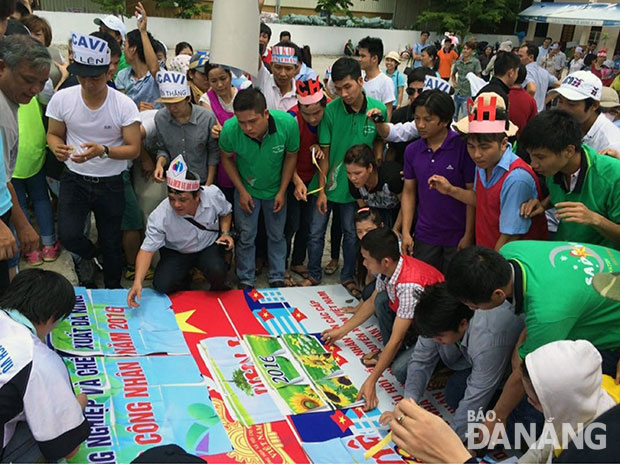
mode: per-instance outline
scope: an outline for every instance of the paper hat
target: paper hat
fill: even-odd
[[[99,76],[107,72],[110,62],[111,53],[108,45],[106,41],[97,37],[75,33],[72,33],[72,46],[74,62],[68,68],[69,72],[78,76],[83,76],[90,77]]]
[[[605,56],[604,57],[608,56],[607,55],[607,49],[602,49],[598,52],[597,57]]]
[[[321,86],[320,80],[318,77],[315,79],[309,79],[305,81],[296,81],[296,89],[297,99],[300,104],[308,105],[316,103],[321,101],[324,97],[324,93]]]
[[[577,71],[564,78],[559,88],[554,89],[551,91],[561,95],[565,98],[572,101],[577,101],[584,100],[588,98],[592,98],[597,101],[600,101],[602,89],[603,86],[601,80],[595,75],[589,71]]]
[[[395,61],[400,64],[401,63],[401,59],[399,55],[396,51],[390,51],[385,57],[385,58],[389,58]]]
[[[583,48],[578,46],[579,47],[576,47],[574,51],[578,53],[583,55]]]
[[[453,125],[460,132],[465,134],[504,133],[510,137],[516,135],[518,127],[507,119],[498,119],[498,110],[503,110],[505,118],[509,118],[508,117],[504,100],[499,94],[492,92],[486,92],[478,95],[475,101],[469,99],[467,103],[468,115]]]
[[[501,43],[498,50],[500,51],[511,52],[513,47],[513,45],[512,41],[508,40]]]
[[[121,19],[113,15],[110,15],[103,18],[95,18],[93,22],[97,25],[101,25],[102,24],[108,28],[115,31],[119,32],[124,40],[126,36],[126,29],[125,25]]]
[[[182,73],[171,71],[159,71],[157,74],[157,78],[160,94],[160,98],[155,101],[158,103],[178,103],[191,95],[189,86],[186,75]]]
[[[277,64],[294,65],[294,66],[298,64],[298,59],[295,55],[295,49],[291,47],[280,46],[276,46],[271,48],[272,54],[272,64]]]
[[[434,76],[426,75],[424,82],[423,90],[440,90],[446,93],[450,94],[452,87],[447,82],[440,78]]]
[[[189,64],[189,70],[194,70],[199,72],[204,73],[209,62],[209,53],[200,51],[194,54],[191,58]]]
[[[200,180],[198,176],[194,175],[196,179],[190,180],[186,178],[189,171],[188,170],[187,165],[182,155],[178,155],[171,163],[166,175],[167,185],[172,189],[185,192],[191,192],[199,190],[200,186]]]
[[[550,46],[550,50],[558,50],[560,48],[559,44],[555,43]]]

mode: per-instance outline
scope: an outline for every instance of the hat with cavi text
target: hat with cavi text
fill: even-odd
[[[190,96],[190,90],[186,75],[182,73],[173,71],[159,71],[156,76],[160,93],[160,98],[155,101],[158,103],[176,103],[181,101]]]
[[[72,49],[74,62],[68,66],[68,71],[76,76],[93,77],[100,76],[108,71],[110,63],[111,53],[106,40],[93,36],[76,33],[72,33]]]

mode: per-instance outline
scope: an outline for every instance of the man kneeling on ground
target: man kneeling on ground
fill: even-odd
[[[136,264],[136,276],[133,285],[128,294],[127,301],[129,307],[139,307],[137,300],[141,299],[142,284],[155,252],[159,250],[160,260],[155,270],[153,285],[156,290],[162,293],[170,293],[189,288],[186,282],[189,273],[195,266],[204,274],[211,285],[211,290],[225,290],[227,267],[223,251],[232,249],[235,243],[230,235],[232,216],[232,208],[222,192],[215,185],[200,187],[200,177],[189,171],[183,158],[180,154],[171,164],[167,173],[168,199],[163,200],[149,216],[145,239],[138,254]]]

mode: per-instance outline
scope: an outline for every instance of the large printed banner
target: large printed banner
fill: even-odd
[[[402,397],[403,388],[388,369],[378,382],[379,408],[365,413],[354,401],[357,391],[371,371],[359,361],[365,353],[381,350],[381,336],[374,317],[331,346],[322,345],[319,335],[323,330],[341,325],[352,316],[338,309],[352,303],[350,296],[342,286],[333,286],[233,291],[218,294],[206,292],[182,292],[171,297],[172,305],[189,347],[203,373],[210,378],[211,398],[221,398],[226,410],[224,424],[236,451],[213,457],[217,462],[311,462],[321,463],[344,462],[365,462],[362,454],[379,442],[388,431],[377,422],[382,412],[392,409]],[[449,420],[453,411],[446,405],[442,391],[430,392],[421,405]],[[402,463],[403,459],[391,443],[367,462]],[[268,427],[274,433],[276,423],[278,428],[273,441],[255,442],[256,431]],[[246,453],[239,454],[237,449],[245,449]]]
[[[321,343],[320,332],[343,324],[351,316],[339,310],[353,301],[341,285],[304,288],[267,289],[221,292],[183,292],[168,298],[151,291],[144,291],[140,308],[130,309],[125,306],[126,291],[76,289],[77,299],[73,313],[54,330],[48,343],[67,356],[65,360],[76,393],[87,393],[89,400],[85,413],[91,424],[91,435],[71,462],[128,462],[150,447],[173,443],[214,463],[324,463],[341,462],[402,463],[403,458],[391,443],[366,462],[362,456],[389,432],[378,421],[382,412],[392,410],[403,395],[403,387],[387,369],[377,384],[379,407],[366,413],[356,399],[358,390],[371,371],[359,361],[363,354],[381,350],[381,336],[373,317],[330,347]],[[429,391],[421,405],[448,420],[452,413],[444,401],[442,391]]]
[[[126,306],[126,290],[88,290],[84,288],[76,288],[76,304],[72,313],[68,318],[60,322],[51,335],[49,342],[54,349],[65,354],[81,356],[139,356],[157,353],[174,354],[188,354],[188,348],[177,325],[174,314],[170,309],[170,301],[168,297],[149,289],[143,290],[141,305],[139,309],[131,309]]]
[[[76,393],[84,393],[89,397],[85,415],[91,425],[91,434],[70,462],[129,462],[145,449],[164,444],[177,444],[193,454],[204,456],[232,451],[232,446],[211,400],[203,378],[191,356],[153,356],[128,358],[100,357],[69,357],[65,359]]]

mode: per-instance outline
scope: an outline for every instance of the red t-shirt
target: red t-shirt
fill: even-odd
[[[535,100],[524,88],[511,88],[508,95],[509,101],[509,118],[518,128],[517,137],[518,139],[523,129],[532,118],[537,115],[537,105]]]
[[[314,176],[316,169],[312,162],[312,159],[310,147],[313,145],[318,144],[318,127],[312,129],[299,112],[299,108],[297,104],[287,112],[291,114],[297,119],[300,135],[300,146],[297,159],[296,171],[300,178],[306,183],[310,181]]]

